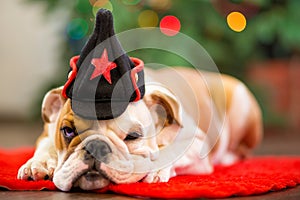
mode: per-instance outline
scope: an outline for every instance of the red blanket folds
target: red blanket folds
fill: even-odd
[[[135,196],[165,198],[192,198],[196,197],[217,198],[236,196],[244,196],[265,193],[271,191],[276,191],[290,187],[294,187],[300,183],[300,157],[282,156],[254,157],[228,167],[217,166],[214,173],[210,175],[193,175],[179,176],[172,178],[169,182],[152,184],[140,183],[116,185],[112,184],[105,188],[96,192],[102,193],[110,191],[119,194],[123,194]],[[53,190],[57,190],[52,181],[22,181],[16,179],[18,168],[24,163],[33,155],[34,148],[18,148],[20,149],[8,150],[0,149],[0,164],[1,168],[0,175],[0,187],[12,190],[40,190],[44,189]]]

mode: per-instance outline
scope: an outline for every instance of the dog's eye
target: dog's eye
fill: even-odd
[[[65,137],[68,138],[72,138],[76,136],[77,134],[75,130],[73,128],[65,126],[65,127],[62,128],[61,130],[62,130]]]
[[[136,132],[129,132],[124,140],[134,140],[139,138],[143,136],[142,135]]]

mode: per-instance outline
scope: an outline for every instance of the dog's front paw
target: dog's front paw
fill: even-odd
[[[143,182],[150,183],[167,182],[168,182],[171,176],[170,174],[171,174],[170,172],[170,168],[166,168],[166,169],[159,170],[158,172],[154,172],[147,175],[143,180]]]
[[[23,180],[36,180],[34,181],[41,180],[52,180],[54,171],[56,167],[57,163],[55,159],[46,159],[40,160],[33,158],[32,158],[26,162],[23,166],[21,166],[18,172],[17,178]]]

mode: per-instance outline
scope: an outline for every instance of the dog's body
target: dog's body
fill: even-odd
[[[57,187],[62,190],[67,191],[74,187],[79,187],[86,190],[96,189],[104,187],[110,182],[121,183],[128,183],[140,181],[151,182],[168,181],[170,177],[180,174],[212,173],[214,164],[230,164],[243,157],[260,142],[262,134],[262,126],[260,109],[253,96],[241,82],[229,76],[205,72],[199,73],[195,70],[184,68],[169,68],[158,71],[146,70],[146,93],[142,101],[131,102],[125,112],[120,116],[111,120],[89,120],[79,117],[72,111],[70,100],[64,99],[61,95],[61,88],[50,91],[44,98],[42,109],[43,118],[45,123],[43,133],[38,140],[35,155],[19,169],[18,178],[38,180],[48,178],[52,179]]]

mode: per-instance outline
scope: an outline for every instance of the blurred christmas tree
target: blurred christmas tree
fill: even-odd
[[[80,51],[92,30],[94,21],[94,16],[98,9],[105,8],[112,10],[115,20],[115,28],[117,33],[134,28],[147,27],[157,27],[161,26],[163,18],[168,15],[175,16],[180,22],[179,31],[189,36],[201,44],[213,59],[221,72],[233,75],[241,79],[245,78],[247,68],[252,61],[257,60],[266,60],[274,58],[287,58],[299,54],[300,46],[299,22],[300,18],[300,13],[298,10],[300,6],[300,0],[188,0],[103,0],[77,0],[73,1],[61,0],[25,0],[31,2],[36,2],[45,4],[47,9],[47,13],[60,9],[64,10],[69,14],[69,19],[66,23],[65,34],[60,35],[65,38],[65,43],[61,53],[64,66],[72,56],[79,54]],[[151,61],[151,59],[158,58],[162,64],[169,65],[189,65],[189,63],[179,57],[172,54],[165,54],[158,50],[145,50],[143,51],[131,52],[130,55],[142,58],[146,63]],[[62,73],[63,77],[55,84],[60,85],[64,83],[66,78],[64,73]],[[228,17],[234,12],[238,12],[238,17]],[[65,70],[69,70],[67,66]]]
[[[92,29],[94,16],[98,9],[103,7],[112,10],[115,18],[115,23],[116,33],[135,28],[151,26],[159,26],[159,22],[165,15],[174,15],[180,20],[181,26],[181,32],[191,37],[200,43],[209,53],[221,71],[230,74],[243,78],[245,71],[245,67],[250,60],[255,59],[266,59],[276,57],[287,57],[294,53],[298,53],[300,48],[300,34],[298,34],[300,14],[298,10],[300,5],[300,1],[296,0],[191,0],[187,1],[179,0],[79,0],[72,1],[59,0],[26,0],[32,2],[38,2],[46,4],[47,12],[51,12],[57,9],[65,9],[69,14],[69,21],[66,22],[66,35],[61,35],[66,38],[65,47],[62,53],[63,60],[67,60],[72,56],[79,53]],[[226,21],[226,17],[233,11],[239,11],[247,18],[247,26],[242,32],[236,32],[230,29]],[[173,65],[188,64],[174,55],[162,56],[160,52],[155,52],[148,51],[146,57],[148,58],[160,56],[163,64]]]

